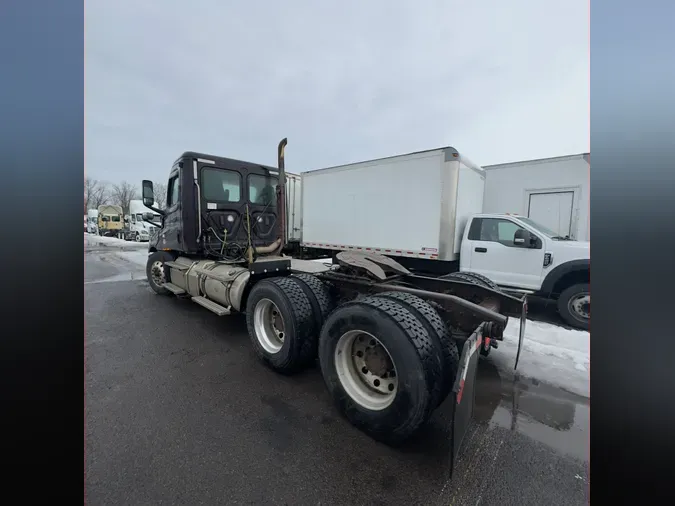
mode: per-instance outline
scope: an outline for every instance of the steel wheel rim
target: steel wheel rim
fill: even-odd
[[[283,317],[276,304],[269,299],[266,298],[259,300],[255,307],[253,317],[255,334],[259,343],[265,351],[271,354],[278,353],[282,348],[285,338],[285,323]]]
[[[163,285],[166,281],[165,274],[163,266],[163,262],[159,261],[155,261],[151,267],[151,278],[153,282],[157,286]]]
[[[141,240],[140,235],[139,233],[136,233],[135,237],[135,241],[138,242],[142,241]]]
[[[398,375],[390,353],[382,343],[372,334],[358,330],[353,330],[345,333],[339,338],[335,351],[334,361],[339,380],[346,393],[359,405],[369,410],[378,411],[385,409],[393,403],[398,391]],[[372,366],[377,363],[377,367]]]
[[[581,293],[571,298],[568,304],[568,308],[570,312],[578,318],[585,320],[590,319],[590,294],[586,293]]]

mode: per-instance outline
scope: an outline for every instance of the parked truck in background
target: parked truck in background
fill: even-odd
[[[161,223],[161,215],[144,206],[142,200],[131,200],[129,204],[129,215],[125,216],[124,239],[131,241],[140,242],[149,241],[151,230],[155,228]],[[152,213],[151,223],[143,219],[144,213]]]
[[[310,171],[301,173],[301,230],[292,237],[287,249],[290,255],[316,258],[341,251],[375,252],[391,257],[411,271],[469,282],[476,282],[508,292],[555,300],[562,319],[572,326],[588,330],[590,317],[590,244],[561,237],[526,217],[511,214],[483,213],[484,201],[485,171],[451,147],[438,149]]]
[[[150,287],[158,294],[187,298],[220,316],[244,312],[253,349],[266,366],[288,375],[318,362],[327,388],[345,418],[377,440],[396,444],[417,432],[447,397],[451,400],[453,457],[456,453],[471,416],[478,350],[489,350],[492,340],[501,340],[509,315],[520,319],[519,352],[525,330],[526,300],[487,286],[479,275],[448,279],[412,273],[393,258],[371,251],[344,250],[335,254],[335,265],[323,272],[310,274],[292,266],[290,257],[282,255],[288,241],[293,207],[287,199],[288,182],[284,164],[285,138],[278,148],[278,168],[188,151],[175,161],[169,173],[166,208],[155,209],[153,183],[143,180],[143,204],[162,216],[161,227],[149,243],[146,271]],[[352,205],[365,207],[345,192],[342,206],[335,207],[327,235],[342,227],[341,219],[354,220],[342,211]],[[387,206],[377,211],[380,226],[389,227],[399,217]],[[322,199],[316,188],[303,186],[304,202]],[[334,202],[335,188],[327,188],[326,202]],[[392,204],[399,207],[397,192],[406,188],[394,187]],[[389,192],[386,177],[378,191]],[[302,209],[302,220],[308,220],[308,210]],[[380,195],[373,191],[370,197],[380,202]],[[411,212],[419,208],[411,202]]]
[[[98,207],[98,234],[102,236],[119,237],[122,235],[124,226],[123,221],[123,211],[121,206],[115,205],[103,205]]]
[[[98,209],[89,209],[87,212],[87,232],[91,234],[98,234]]]

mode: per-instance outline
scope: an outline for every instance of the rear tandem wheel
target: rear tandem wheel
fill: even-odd
[[[248,333],[254,349],[259,358],[269,367],[281,373],[292,373],[306,367],[315,360],[317,335],[312,308],[309,298],[293,279],[279,277],[262,280],[254,285],[248,297],[246,307],[246,317]]]
[[[377,440],[391,444],[397,444],[408,438],[424,424],[435,407],[432,393],[440,379],[440,352],[422,323],[401,301],[386,297],[368,296],[343,304],[333,311],[324,324],[319,340],[319,360],[325,383],[338,408],[351,423]]]

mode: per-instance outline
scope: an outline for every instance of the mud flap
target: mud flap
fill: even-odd
[[[525,333],[528,306],[527,301],[527,297],[524,297],[523,302],[521,315],[520,322],[519,339],[517,352],[514,370],[516,370],[518,365],[520,355]]]
[[[458,371],[452,393],[453,408],[452,413],[453,426],[451,436],[451,463],[450,476],[452,476],[461,445],[470,425],[474,409],[477,368],[480,354],[478,352],[483,343],[483,323],[465,342],[459,363]]]

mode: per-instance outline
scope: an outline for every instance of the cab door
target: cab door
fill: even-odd
[[[475,272],[486,276],[502,286],[532,290],[540,289],[544,258],[543,240],[538,236],[534,246],[516,244],[514,240],[516,231],[525,229],[510,219],[491,217],[477,217],[472,220],[467,238],[468,244],[462,250],[470,255],[470,262],[463,261],[463,270],[470,272]]]

